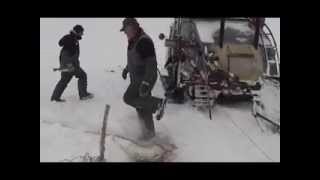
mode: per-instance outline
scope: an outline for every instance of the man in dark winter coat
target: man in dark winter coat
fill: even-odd
[[[153,118],[153,114],[156,113],[158,118],[156,119],[160,120],[163,114],[164,108],[166,101],[162,99],[154,97],[150,94],[156,82],[157,78],[157,63],[155,51],[153,42],[149,36],[144,32],[135,18],[126,18],[123,22],[123,28],[119,31],[123,31],[127,36],[128,40],[127,59],[127,65],[122,74],[124,80],[129,72],[130,76],[130,84],[125,93],[123,98],[125,103],[135,108],[137,112],[139,117],[143,122],[145,128],[144,134],[142,138],[144,140],[149,140],[155,136],[155,132]]]
[[[57,84],[55,88],[51,97],[51,101],[64,102],[65,100],[60,98],[63,92],[74,75],[78,80],[78,89],[80,100],[84,100],[92,98],[93,96],[92,94],[87,92],[87,76],[83,69],[80,66],[79,57],[80,53],[79,44],[79,39],[81,41],[84,30],[81,25],[76,25],[71,32],[63,37],[59,42],[59,46],[62,47],[60,54],[60,61],[61,79]]]

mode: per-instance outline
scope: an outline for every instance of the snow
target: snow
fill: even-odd
[[[40,124],[40,161],[61,161],[65,159],[70,159],[77,156],[84,155],[83,151],[84,152],[88,152],[96,155],[98,148],[98,144],[96,140],[97,137],[95,136],[73,128],[63,127],[59,123],[54,124],[42,121]]]
[[[61,161],[89,153],[93,156],[99,156],[100,132],[102,125],[105,104],[111,105],[107,126],[107,133],[117,134],[134,139],[141,135],[141,126],[134,109],[126,105],[122,99],[124,93],[129,83],[121,78],[122,69],[126,63],[126,51],[127,41],[125,35],[120,30],[122,23],[122,18],[40,18],[40,158],[40,162],[55,161]],[[262,133],[251,113],[251,104],[245,102],[233,105],[218,105],[213,112],[213,120],[209,120],[208,112],[194,108],[189,103],[182,105],[168,104],[164,118],[160,121],[155,121],[156,131],[159,136],[174,143],[177,147],[173,162],[256,162],[273,161],[280,162],[280,135],[267,132]],[[52,71],[53,67],[58,67],[58,58],[60,49],[57,44],[59,39],[68,32],[76,24],[82,24],[85,29],[84,36],[80,43],[81,50],[80,59],[81,65],[88,75],[88,91],[95,94],[95,98],[88,101],[79,101],[77,89],[77,80],[73,78],[62,96],[68,101],[62,104],[50,102],[50,97],[55,85],[60,78],[60,74]],[[169,26],[174,19],[168,18],[137,18],[142,27],[152,38],[155,44],[159,67],[162,68],[165,62],[165,51],[164,42],[157,39],[160,33],[168,34]],[[106,158],[108,162],[117,162],[130,161],[127,154],[122,151],[120,147],[111,141],[111,136],[106,137]],[[163,91],[159,79],[153,91],[154,96],[163,97]],[[280,91],[278,101],[269,101],[272,107],[274,103],[280,103]],[[280,38],[280,32],[276,35]],[[279,46],[281,41],[277,41]]]

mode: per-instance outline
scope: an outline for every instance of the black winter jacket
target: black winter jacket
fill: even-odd
[[[132,62],[128,61],[127,70],[129,65],[132,69],[129,69],[130,74],[134,76],[133,79],[139,79],[143,81],[145,81],[151,84],[154,84],[157,78],[157,68],[156,55],[153,41],[147,36],[149,38],[140,38],[141,36],[146,35],[141,28],[137,36],[129,42],[128,47],[128,53],[134,46],[136,51],[139,55],[138,65],[134,63],[138,63],[136,62]]]
[[[60,39],[59,44],[60,47],[62,47],[60,54],[60,65],[63,67],[67,65],[65,64],[71,64],[76,67],[79,67],[79,58],[80,52],[79,43],[80,37],[78,37],[71,32],[71,33],[66,35]]]

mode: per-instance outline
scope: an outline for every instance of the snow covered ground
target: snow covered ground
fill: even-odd
[[[59,18],[40,18],[40,158],[40,162],[55,161],[61,161],[89,153],[94,156],[99,156],[99,142],[105,104],[111,105],[107,126],[107,133],[112,133],[134,138],[140,135],[141,128],[135,110],[124,103],[122,97],[129,83],[121,78],[122,69],[126,63],[126,51],[127,41],[125,35],[119,31],[122,24],[122,18],[77,18],[73,19]],[[177,147],[173,162],[258,162],[271,161],[280,162],[280,135],[268,132],[262,133],[251,113],[251,103],[244,102],[239,104],[229,105],[218,105],[213,112],[214,120],[209,120],[207,112],[195,109],[189,103],[182,105],[168,104],[165,116],[162,120],[155,122],[156,130],[160,137],[169,138]],[[50,97],[55,85],[60,77],[60,73],[54,73],[51,68],[58,67],[58,58],[60,49],[57,44],[59,39],[68,32],[76,24],[82,24],[85,29],[84,36],[80,43],[81,52],[80,61],[81,65],[88,75],[88,90],[95,94],[95,98],[84,102],[78,100],[77,83],[76,79],[72,80],[62,96],[68,101],[64,103],[50,103]],[[168,34],[169,26],[173,19],[167,18],[137,18],[144,30],[154,39],[159,67],[162,68],[165,62],[165,48],[163,42],[158,39],[159,32]],[[130,161],[123,151],[107,137],[106,146],[106,158],[108,162]],[[267,19],[276,37],[278,45],[280,47],[280,19]],[[162,97],[163,91],[159,80],[154,89],[153,94]],[[280,103],[280,95],[276,103]]]

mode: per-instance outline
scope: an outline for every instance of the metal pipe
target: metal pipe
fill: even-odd
[[[224,37],[225,25],[225,20],[223,17],[220,22],[220,43],[219,41],[220,45],[220,48],[223,48]]]
[[[258,47],[259,38],[260,34],[261,26],[261,20],[260,18],[256,18],[255,28],[254,43],[253,41],[255,49],[259,48]]]

